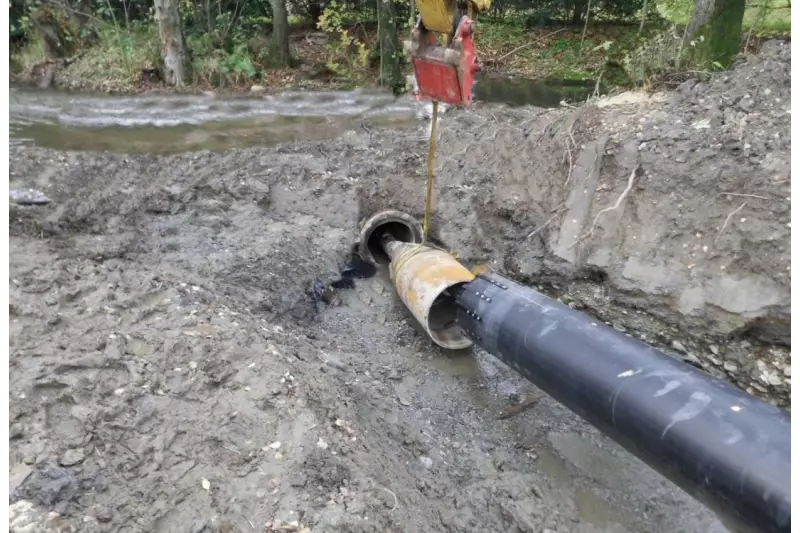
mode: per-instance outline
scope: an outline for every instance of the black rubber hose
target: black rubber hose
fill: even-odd
[[[479,277],[464,286],[457,296],[459,325],[476,343],[500,359],[715,512],[728,527],[743,532],[789,532],[791,527],[790,490],[790,417],[787,412],[731,386],[533,290],[493,274]]]

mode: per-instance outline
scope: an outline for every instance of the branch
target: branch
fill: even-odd
[[[723,225],[718,234],[719,235],[721,235],[724,231],[732,218],[734,216],[746,206],[746,202],[745,202],[736,209],[727,215],[726,219]]]
[[[752,194],[732,193],[723,192],[718,195],[719,196],[726,196],[743,197],[758,198],[756,199],[768,200],[768,198],[766,197]]]
[[[542,41],[551,36],[566,30],[568,28],[562,28],[546,35],[540,39],[535,39],[528,43],[522,45],[516,48],[504,55],[499,58],[487,60],[487,62],[495,63],[501,61],[506,58],[523,49],[538,43],[539,44],[547,44]]]
[[[598,212],[594,219],[589,232],[575,242],[570,248],[591,237],[595,229],[600,216],[607,212],[608,212],[618,209],[631,190],[635,181],[636,173],[639,167],[638,163],[634,167],[629,177],[628,182],[626,187],[616,201],[613,206],[605,208]]]
[[[564,212],[568,208],[565,206],[560,207],[546,222],[537,228],[527,235],[526,240],[531,238],[533,236],[538,233],[545,228],[559,215]]]
[[[581,42],[580,49],[582,55],[583,51],[584,43],[588,27],[590,16],[591,0],[588,0],[587,5],[585,25],[584,26],[581,38]]]
[[[639,166],[635,165],[631,173],[626,187],[613,206],[604,209],[597,213],[590,229],[589,236],[592,235],[599,218],[602,214],[618,209],[622,202],[632,189]]]
[[[572,129],[577,119],[578,112],[574,112],[573,115],[572,121],[569,126],[567,133],[569,139],[565,139],[566,148],[569,158],[569,166],[568,175],[565,181],[563,186],[567,185],[571,179],[572,174],[573,170],[573,159],[569,140],[575,148],[577,148],[577,145],[572,134]]]
[[[382,486],[378,486],[377,488],[382,490],[386,492],[391,495],[394,499],[394,503],[392,507],[389,512],[391,513],[392,512],[397,508],[398,504],[398,500],[397,496],[394,492],[387,488]]]

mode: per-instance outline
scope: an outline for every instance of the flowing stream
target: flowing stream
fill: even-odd
[[[383,91],[370,90],[316,92],[287,92],[261,97],[246,96],[230,97],[160,94],[128,96],[90,95],[26,89],[11,87],[9,101],[10,135],[12,143],[23,143],[63,150],[107,150],[112,152],[165,154],[201,150],[221,151],[226,149],[273,145],[284,142],[330,138],[356,128],[414,127],[427,117],[424,104],[416,102],[409,96],[396,97]],[[547,81],[485,77],[475,84],[475,97],[477,101],[544,107],[558,106],[562,100],[575,101],[585,98],[594,88],[584,84],[561,84]]]

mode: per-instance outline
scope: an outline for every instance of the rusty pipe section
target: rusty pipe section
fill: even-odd
[[[458,350],[472,346],[472,341],[457,324],[457,307],[452,293],[457,287],[473,280],[475,276],[448,253],[422,244],[406,243],[397,240],[387,232],[380,237],[384,248],[391,261],[390,270],[398,295],[417,321],[436,344],[445,349]]]
[[[405,213],[393,210],[377,212],[361,224],[359,252],[363,259],[380,264],[388,264],[399,297],[433,342],[445,349],[458,350],[472,346],[472,339],[456,324],[457,309],[453,292],[460,286],[476,277],[448,253],[423,244],[423,229],[417,220]]]

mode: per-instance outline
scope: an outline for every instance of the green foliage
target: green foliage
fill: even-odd
[[[565,79],[596,78],[602,70],[604,83],[613,77],[643,84],[659,72],[700,68],[691,58],[699,43],[680,43],[682,28],[690,19],[694,0],[651,0],[641,36],[638,31],[643,0],[591,0],[590,20],[585,40],[582,31],[588,0],[494,0],[491,11],[478,17],[475,37],[479,58],[497,69],[528,77],[544,77],[553,74]],[[160,41],[153,15],[152,0],[11,0],[9,13],[14,65],[26,69],[44,59],[45,49],[31,20],[34,15],[50,17],[67,47],[80,53],[80,72],[89,80],[110,80],[111,85],[135,84],[144,68],[161,67]],[[270,0],[177,0],[197,83],[226,86],[256,83],[263,76],[272,79],[275,53],[272,42],[272,4]],[[325,71],[314,66],[324,64],[341,79],[348,79],[351,86],[380,81],[377,67],[380,63],[380,43],[376,41],[377,0],[287,0],[291,25],[301,26],[292,37],[293,48],[310,79],[322,78]],[[747,0],[743,32],[754,37],[790,34],[789,0]],[[399,35],[406,39],[413,19],[410,8],[413,0],[394,0],[392,7]],[[627,72],[611,74],[610,63],[619,63]],[[273,75],[285,80],[300,71],[281,71]],[[725,62],[711,62],[705,69],[717,69]],[[315,28],[328,35],[324,45]]]
[[[649,86],[656,80],[675,75],[681,72],[690,71],[696,76],[701,76],[707,74],[712,70],[721,70],[722,64],[715,61],[707,61],[697,54],[704,43],[705,39],[702,35],[694,40],[685,41],[683,28],[674,25],[665,30],[656,32],[649,36],[639,38],[637,46],[628,48],[621,62],[632,83],[636,85]]]
[[[249,80],[254,77],[257,73],[252,61],[246,44],[238,44],[231,53],[227,54],[221,50],[216,51],[222,56],[219,65],[221,74],[233,74],[237,76],[242,76]]]
[[[492,49],[502,44],[519,46],[527,42],[529,37],[524,18],[520,17],[504,21],[489,20],[485,21],[479,20],[476,26],[476,40],[479,46],[485,46]]]
[[[760,37],[777,37],[791,35],[791,7],[790,0],[747,0],[743,21],[744,30],[749,31],[752,27],[753,35]],[[657,4],[657,11],[670,22],[682,26],[688,24],[691,19],[694,4],[692,0],[660,0]]]
[[[346,3],[342,3],[332,0],[323,11],[318,23],[318,28],[332,35],[327,46],[328,55],[326,65],[331,71],[344,76],[357,76],[359,71],[363,70],[369,63],[369,49],[364,42],[355,37],[344,27],[347,20],[353,16],[352,7]]]
[[[560,22],[579,23],[584,20],[588,4],[587,0],[511,0],[494,0],[489,15],[497,21],[509,21],[509,19],[522,19],[525,27],[530,28],[552,26]],[[622,21],[634,17],[642,8],[643,0],[592,0],[590,14],[591,20],[615,20]]]
[[[252,54],[249,42],[243,42],[242,36],[225,41],[222,46],[213,46],[218,39],[217,35],[188,36],[188,45],[194,52],[192,69],[199,82],[206,85],[234,86],[253,82],[259,75],[261,70],[256,62],[258,59],[265,63],[268,59],[268,55],[265,50],[261,50],[256,54]]]

